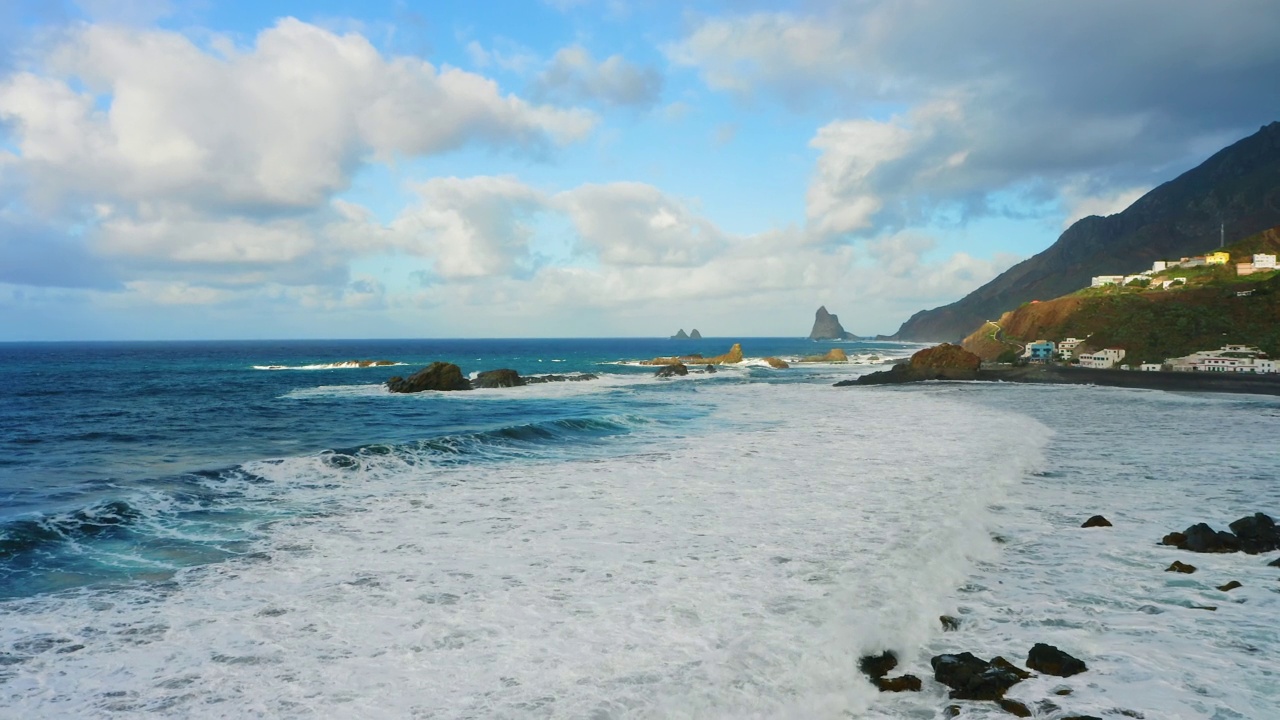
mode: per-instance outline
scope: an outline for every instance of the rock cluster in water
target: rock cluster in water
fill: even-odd
[[[1271,517],[1260,512],[1239,519],[1229,524],[1230,531],[1216,531],[1206,523],[1197,523],[1180,532],[1171,532],[1162,539],[1161,544],[1173,546],[1183,550],[1201,553],[1225,553],[1244,552],[1248,554],[1258,554],[1280,549],[1280,531]]]
[[[839,348],[833,348],[823,355],[819,355],[807,356],[797,361],[803,363],[840,363],[848,361],[848,357],[844,350]]]
[[[689,339],[693,340],[702,339],[702,335],[695,327],[690,333],[686,334],[682,328],[674,335],[669,339]]]
[[[554,374],[522,377],[513,369],[499,369],[480,372],[474,380],[469,380],[455,364],[438,361],[408,377],[395,376],[387,380],[385,384],[389,391],[397,393],[414,393],[426,391],[461,391],[479,389],[514,387],[551,382],[582,381],[598,379],[594,374],[566,375]]]

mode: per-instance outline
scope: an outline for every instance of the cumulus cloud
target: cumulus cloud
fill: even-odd
[[[809,221],[819,233],[860,232],[873,235],[941,211],[966,215],[999,211],[990,194],[1016,192],[1064,200],[1067,186],[1087,174],[1098,198],[1153,184],[1196,163],[1227,139],[1248,134],[1280,113],[1273,87],[1280,65],[1270,28],[1280,24],[1280,5],[1254,0],[1231,0],[1210,5],[1190,0],[1082,4],[1065,0],[1030,3],[1002,0],[960,4],[939,0],[818,4],[808,13],[752,12],[704,19],[665,51],[673,64],[696,70],[708,87],[747,97],[773,96],[797,106],[819,107],[842,118],[820,129],[811,144],[821,152],[808,206]]]
[[[432,258],[436,275],[447,279],[470,278],[512,273],[528,260],[530,238],[532,234],[531,217],[544,207],[547,201],[542,193],[511,177],[482,177],[469,178],[436,178],[416,186],[422,202],[403,213],[392,223],[390,238],[394,246],[411,254]]]
[[[46,208],[66,199],[170,200],[224,211],[261,213],[319,206],[347,186],[355,170],[371,157],[383,160],[442,152],[473,142],[538,152],[543,146],[581,139],[595,124],[589,112],[536,105],[500,92],[492,80],[456,69],[439,70],[427,62],[407,57],[383,57],[363,36],[338,34],[290,18],[259,34],[253,47],[242,49],[218,41],[216,50],[201,48],[180,33],[113,26],[80,25],[48,58],[45,72],[13,75],[0,83],[0,119],[11,126],[33,196]]]
[[[583,46],[573,45],[559,50],[533,84],[533,97],[565,103],[595,102],[615,106],[650,107],[660,99],[663,83],[663,77],[655,68],[637,66],[617,54],[598,62]]]
[[[607,265],[626,267],[646,265],[689,266],[701,264],[724,247],[727,239],[712,223],[693,213],[681,203],[669,197],[653,186],[635,182],[621,182],[604,185],[584,185],[556,196],[555,205],[569,215],[583,243],[597,254],[600,261]]]

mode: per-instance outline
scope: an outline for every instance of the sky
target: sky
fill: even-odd
[[[1280,4],[1270,0],[982,0],[716,1],[618,0],[432,1],[0,0],[0,341],[335,338],[667,336],[684,327],[712,337],[805,336],[823,304],[854,334],[892,333],[913,312],[952,302],[1050,244],[1076,218],[1116,213],[1147,191],[1280,116]]]

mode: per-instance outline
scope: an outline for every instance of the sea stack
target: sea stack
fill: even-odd
[[[670,337],[670,339],[678,339],[682,340],[685,339],[690,339],[690,337],[682,327],[676,334]]]
[[[828,312],[825,306],[821,306],[816,312],[813,328],[808,337],[812,340],[854,340],[858,337],[845,331],[839,322],[838,317]]]
[[[689,339],[697,340],[702,338],[700,332],[695,328],[689,333]]]

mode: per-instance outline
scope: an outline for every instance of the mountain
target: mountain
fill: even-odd
[[[814,325],[808,337],[812,340],[827,340],[831,339],[844,340],[855,340],[859,338],[855,335],[846,332],[839,322],[837,316],[828,312],[824,305],[816,311]]]
[[[1225,248],[1232,260],[1226,265],[1178,268],[1155,274],[1149,287],[1121,287],[1116,285],[1084,289],[1053,300],[1026,304],[1003,314],[997,323],[988,323],[978,328],[964,340],[963,347],[989,361],[1007,350],[1020,351],[1024,343],[1040,339],[1059,341],[1068,337],[1083,338],[1085,349],[1124,348],[1128,363],[1157,362],[1231,344],[1256,345],[1272,357],[1280,357],[1280,271],[1272,270],[1239,277],[1234,263],[1250,261],[1254,253],[1277,254],[1280,249],[1280,226],[1255,235]],[[1182,277],[1185,283],[1161,290],[1160,279]]]
[[[1154,189],[1120,213],[1106,217],[1090,216],[1073,223],[1050,248],[1020,263],[957,302],[912,315],[891,338],[911,341],[958,340],[985,322],[1028,301],[1060,297],[1087,285],[1094,275],[1133,273],[1150,268],[1154,260],[1177,259],[1217,246],[1221,224],[1225,223],[1228,240],[1252,235],[1280,223],[1280,122],[1274,122],[1215,154],[1199,166]]]

